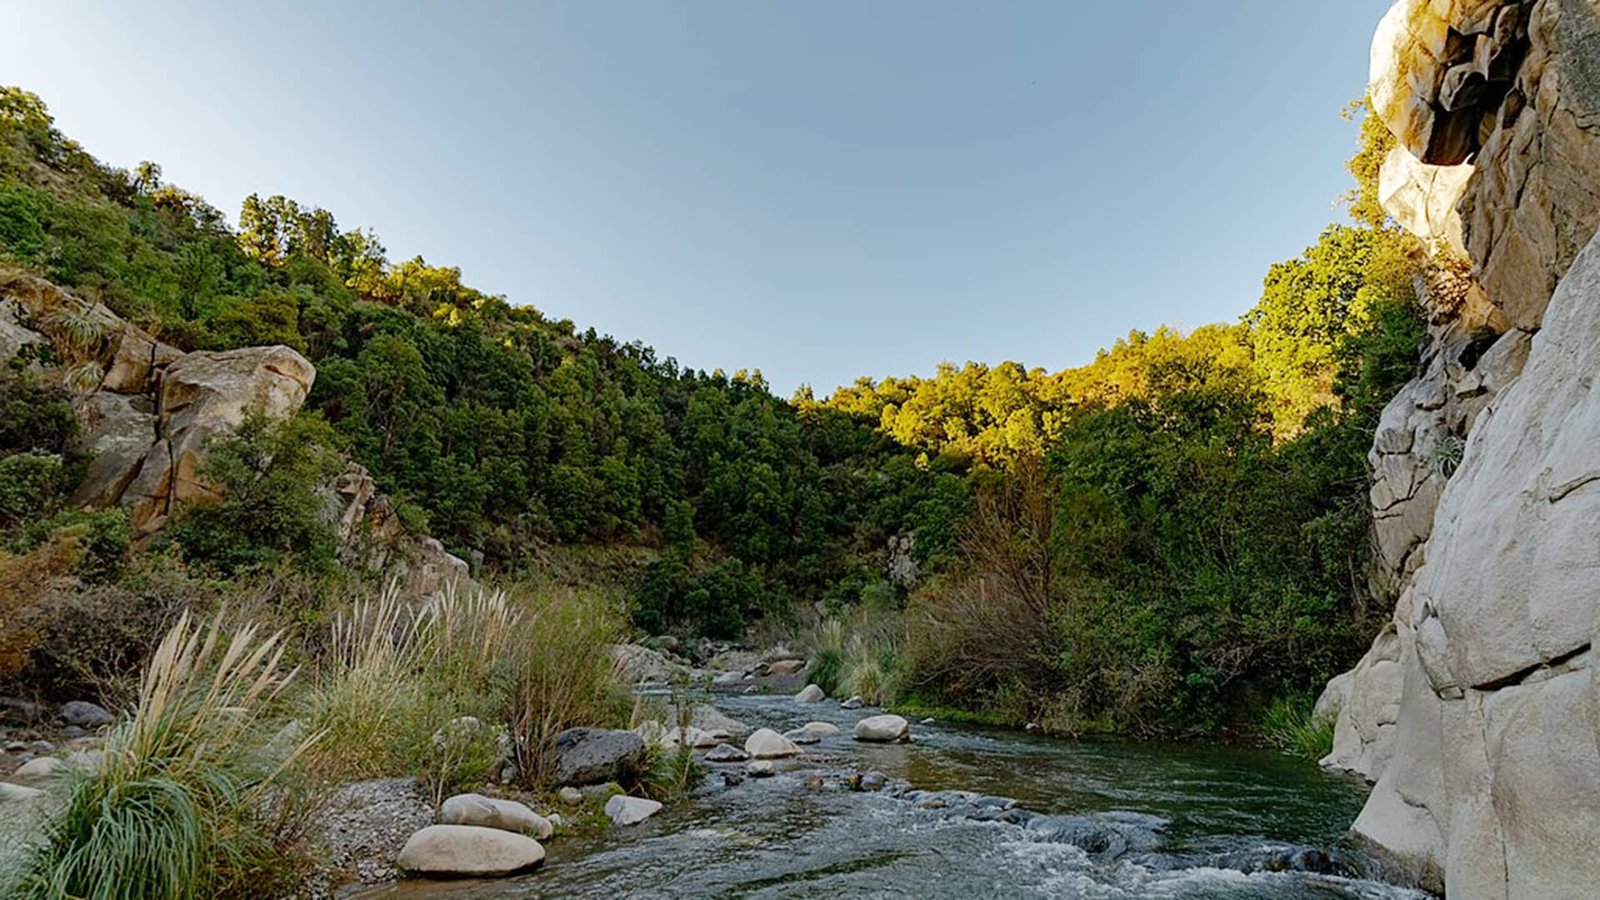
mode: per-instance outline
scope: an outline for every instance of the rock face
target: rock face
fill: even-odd
[[[1470,269],[1463,284],[1429,287],[1431,343],[1420,375],[1385,410],[1372,453],[1376,559],[1373,584],[1396,599],[1393,617],[1358,666],[1329,685],[1318,708],[1337,717],[1334,751],[1323,763],[1362,774],[1377,783],[1353,831],[1456,899],[1584,896],[1600,878],[1600,860],[1587,847],[1600,829],[1600,686],[1593,681],[1593,639],[1600,622],[1600,402],[1592,388],[1600,367],[1600,65],[1600,0],[1399,0],[1374,43],[1372,95],[1377,112],[1419,164],[1470,164],[1457,202]],[[1434,237],[1460,174],[1436,172],[1384,197],[1397,221]]]
[[[506,875],[536,867],[544,860],[545,852],[542,846],[532,838],[497,829],[458,825],[431,825],[413,834],[401,850],[396,864],[405,871],[432,877],[490,877]]]
[[[1474,157],[1475,173],[1461,200],[1466,244],[1483,288],[1517,328],[1535,329],[1558,279],[1600,225],[1600,195],[1591,176],[1600,168],[1600,54],[1594,47],[1600,24],[1593,0],[1399,0],[1383,20],[1373,44],[1370,93],[1376,110],[1403,146],[1425,164],[1456,165]]]
[[[1390,151],[1381,168],[1378,197],[1386,211],[1403,227],[1422,238],[1432,246],[1443,245],[1458,255],[1466,254],[1462,220],[1456,208],[1473,170],[1470,165],[1432,166],[1420,161],[1405,147],[1397,146]]]
[[[658,650],[636,644],[620,644],[609,647],[619,674],[624,682],[631,684],[669,682],[678,677],[687,677],[689,671],[687,667],[669,660]]]
[[[554,748],[553,782],[558,785],[583,785],[630,781],[643,771],[646,755],[646,744],[640,736],[630,731],[587,728],[572,728],[558,735]]]
[[[1460,468],[1442,494],[1425,561],[1397,606],[1386,666],[1400,668],[1400,689],[1395,699],[1393,680],[1374,689],[1372,704],[1396,702],[1395,741],[1355,831],[1423,869],[1441,870],[1450,897],[1562,896],[1564,889],[1600,880],[1600,859],[1580,849],[1600,828],[1600,696],[1593,681],[1591,647],[1600,606],[1600,561],[1593,524],[1600,519],[1600,402],[1589,386],[1600,365],[1600,246],[1597,240],[1579,259],[1558,290],[1520,379],[1502,393],[1485,422],[1471,433]]]
[[[74,503],[90,506],[128,506],[131,523],[142,535],[159,529],[176,503],[215,498],[215,491],[199,474],[207,440],[235,429],[251,411],[279,420],[298,412],[314,380],[315,368],[296,351],[280,346],[185,354],[126,322],[106,308],[32,276],[8,276],[0,286],[0,365],[40,347],[49,348],[75,374],[94,375],[75,405],[83,428],[80,447],[92,460]]]

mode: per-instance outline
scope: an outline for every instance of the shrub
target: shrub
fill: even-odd
[[[74,573],[92,581],[110,580],[120,572],[132,537],[126,511],[120,507],[91,511],[76,509],[62,510],[49,517],[22,527],[12,541],[11,550],[24,553],[47,540],[73,540],[83,552],[74,568]]]
[[[24,374],[17,377],[0,368],[0,453],[33,450],[46,453],[65,454],[77,430],[77,420],[72,410],[69,393],[63,388]]]
[[[437,796],[483,783],[505,751],[515,755],[521,774],[531,785],[540,782],[555,735],[571,726],[602,723],[609,717],[615,680],[607,647],[617,630],[613,613],[597,596],[584,593],[447,589],[411,611],[391,583],[377,598],[359,601],[335,619],[322,677],[302,702],[307,725],[329,736],[308,758],[308,767],[326,780],[352,779],[404,772],[425,778]],[[509,736],[510,746],[501,750],[501,734]]]
[[[841,693],[860,696],[868,705],[883,706],[893,702],[899,693],[896,660],[892,646],[866,637],[859,633],[851,637]]]
[[[192,505],[183,510],[165,533],[165,539],[182,547],[186,559],[225,575],[289,562],[311,571],[331,567],[336,539],[331,525],[322,514],[324,502],[315,489],[327,483],[343,466],[333,449],[337,441],[327,426],[314,416],[302,415],[280,424],[252,415],[232,434],[212,443],[200,473],[221,488],[221,499],[212,505]]]
[[[293,675],[280,667],[283,649],[278,635],[261,639],[251,625],[228,636],[215,618],[209,626],[195,625],[186,615],[168,632],[143,675],[134,716],[116,727],[106,744],[98,771],[74,775],[65,787],[64,809],[45,825],[44,840],[27,863],[19,893],[23,897],[144,898],[194,898],[268,891],[281,863],[262,816],[285,767],[305,745],[292,746],[276,759],[261,754],[258,737],[268,708]]]
[[[61,489],[62,459],[58,454],[28,451],[0,458],[0,527],[12,527],[43,514]]]

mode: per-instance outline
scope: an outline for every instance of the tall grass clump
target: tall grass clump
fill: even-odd
[[[289,869],[274,841],[268,817],[286,768],[316,737],[268,753],[264,737],[273,703],[295,675],[284,668],[282,635],[263,637],[250,624],[227,634],[219,617],[204,626],[184,614],[166,635],[142,675],[134,716],[117,726],[107,740],[98,766],[74,773],[58,788],[64,792],[62,810],[46,821],[43,839],[28,858],[18,893],[29,898],[85,898],[89,900],[163,900],[259,894]]]
[[[517,755],[518,767],[526,783],[535,785],[544,783],[555,739],[560,732],[572,726],[603,723],[617,717],[618,685],[615,664],[609,650],[621,628],[616,611],[597,592],[556,588],[536,591],[525,590],[518,595],[523,616],[512,675],[507,719]]]
[[[847,662],[846,649],[846,627],[839,618],[828,618],[815,628],[808,639],[809,649],[806,673],[807,680],[819,686],[831,696],[838,694],[842,686]]]
[[[406,608],[397,583],[390,582],[377,597],[360,599],[336,616],[330,630],[327,658],[313,688],[303,700],[302,719],[327,736],[307,758],[306,767],[312,776],[331,781],[371,778],[404,770],[402,745],[409,739],[420,658],[417,618]]]
[[[881,638],[855,633],[849,641],[842,687],[845,694],[860,696],[866,704],[876,706],[892,703],[898,694],[897,662],[893,645]]]
[[[1335,722],[1328,718],[1319,718],[1314,715],[1309,698],[1282,697],[1274,701],[1263,714],[1261,725],[1262,733],[1283,752],[1314,761],[1322,759],[1332,751]]]
[[[615,681],[608,646],[616,630],[614,615],[600,599],[589,593],[515,589],[509,592],[449,587],[413,607],[393,584],[376,598],[360,601],[334,621],[325,670],[305,706],[310,726],[329,735],[311,763],[329,779],[352,779],[404,773],[423,777],[437,797],[482,785],[500,763],[514,763],[526,783],[537,784],[544,774],[545,758],[556,734],[570,726],[607,720]]]

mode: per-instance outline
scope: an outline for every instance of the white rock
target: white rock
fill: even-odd
[[[636,824],[650,818],[662,809],[662,804],[653,800],[622,795],[614,795],[607,801],[604,810],[615,826],[626,826]]]
[[[775,765],[771,760],[752,760],[745,765],[745,773],[749,776],[755,778],[764,778],[773,776],[776,772]]]
[[[746,741],[744,748],[749,755],[757,759],[771,759],[791,757],[801,755],[802,750],[791,741],[780,734],[770,729],[762,728],[753,733]]]
[[[515,801],[488,797],[474,793],[454,795],[441,804],[438,816],[439,823],[493,828],[530,835],[542,840],[549,838],[553,832],[552,824],[525,805]]]
[[[814,744],[820,742],[823,738],[840,734],[840,729],[831,723],[821,722],[810,722],[804,726],[785,733],[785,737],[798,744]]]
[[[862,697],[858,695],[854,695],[840,704],[842,709],[853,710],[862,708],[864,704]]]
[[[854,729],[854,737],[856,741],[883,743],[903,742],[909,739],[909,723],[901,716],[890,714],[884,714],[865,718],[857,722]]]
[[[795,695],[796,702],[804,704],[811,704],[820,702],[826,699],[826,695],[822,688],[815,684],[809,684]]]
[[[562,787],[557,793],[558,800],[564,804],[571,806],[582,805],[584,798],[582,792],[576,788],[568,786],[569,787]]]
[[[36,787],[51,781],[67,768],[66,762],[54,757],[39,757],[25,763],[13,772],[9,780],[15,784]]]
[[[423,875],[446,877],[462,876],[487,877],[506,875],[538,866],[545,858],[544,848],[533,838],[498,829],[461,825],[431,825],[413,834],[401,850],[396,864],[403,870]]]

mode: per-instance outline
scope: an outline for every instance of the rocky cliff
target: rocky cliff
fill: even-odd
[[[1431,340],[1419,375],[1385,410],[1372,453],[1377,586],[1398,597],[1392,619],[1358,667],[1331,683],[1318,707],[1338,715],[1335,748],[1324,764],[1365,775],[1376,786],[1353,831],[1455,898],[1587,897],[1600,882],[1600,860],[1591,847],[1600,829],[1600,687],[1594,683],[1592,642],[1600,615],[1600,401],[1591,388],[1600,368],[1600,49],[1600,0],[1400,0],[1383,20],[1374,41],[1371,93],[1376,111],[1401,143],[1385,166],[1382,195],[1400,223],[1467,261],[1454,271],[1447,261],[1428,288]]]
[[[136,533],[144,537],[159,531],[181,504],[211,502],[218,492],[201,474],[208,440],[234,431],[251,413],[282,421],[294,415],[303,406],[317,374],[311,362],[286,346],[251,347],[218,352],[183,352],[167,345],[108,309],[38,277],[0,272],[0,365],[50,371],[74,388],[74,407],[80,425],[79,448],[89,462],[72,501],[85,508],[124,506]],[[365,469],[353,462],[331,485],[321,486],[327,517],[338,533],[345,562],[359,568],[392,570],[406,578],[414,591],[431,592],[447,580],[468,581],[468,564],[447,552],[437,540],[409,535]]]

